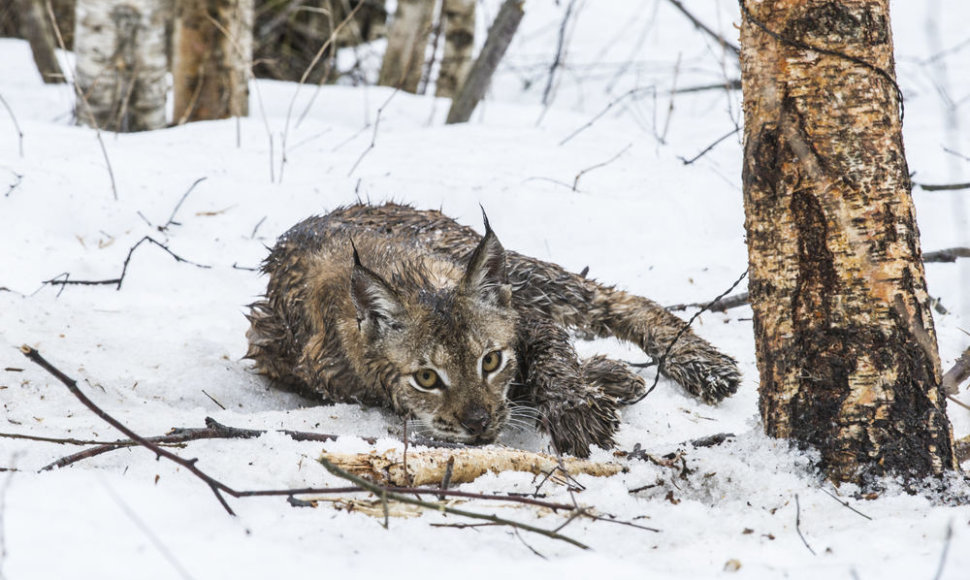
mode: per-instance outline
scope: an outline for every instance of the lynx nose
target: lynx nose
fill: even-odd
[[[488,411],[481,405],[472,405],[465,408],[459,418],[460,424],[472,435],[482,435],[490,422],[490,417]]]

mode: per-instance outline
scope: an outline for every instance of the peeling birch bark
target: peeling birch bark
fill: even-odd
[[[77,80],[83,98],[79,97],[74,111],[78,123],[118,132],[127,132],[157,129],[165,126],[166,72],[165,23],[170,15],[164,8],[164,3],[153,0],[77,0],[76,9],[75,49]]]
[[[433,19],[434,0],[398,0],[395,15],[389,30],[387,46],[378,80],[379,85],[399,88],[407,92],[416,93],[421,78],[426,49]]]
[[[901,130],[900,106],[896,88],[888,0],[864,0],[747,2],[741,30],[745,134],[743,180],[750,272],[750,289],[760,381],[760,409],[767,434],[820,450],[822,469],[830,479],[866,484],[882,474],[919,478],[955,469],[951,428],[946,414],[939,356],[922,263]],[[755,21],[782,38],[766,33]]]
[[[475,0],[443,0],[444,28],[445,44],[439,74],[436,85],[436,96],[451,98],[455,95],[467,76],[473,63],[472,54],[474,46],[475,20]]]
[[[601,463],[571,458],[559,458],[544,454],[497,447],[449,449],[435,449],[407,452],[407,470],[405,471],[403,454],[397,450],[389,450],[381,454],[373,453],[350,454],[324,453],[323,457],[341,469],[384,485],[401,486],[417,486],[440,483],[444,478],[450,458],[454,458],[450,484],[468,483],[487,473],[499,473],[505,471],[521,471],[539,475],[555,472],[561,465],[570,476],[583,474],[601,477],[611,476],[626,470],[622,465],[611,463]],[[554,476],[550,479],[562,482],[562,476]]]

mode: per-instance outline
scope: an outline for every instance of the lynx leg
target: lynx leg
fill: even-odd
[[[520,322],[519,347],[518,351],[521,377],[527,391],[526,398],[539,410],[543,424],[558,451],[584,457],[589,455],[591,445],[608,448],[613,446],[612,436],[620,424],[616,411],[617,399],[585,379],[583,366],[579,361],[564,329],[549,320],[531,319]]]
[[[633,371],[624,363],[599,355],[583,361],[582,366],[583,375],[589,385],[600,389],[603,393],[616,399],[619,405],[625,405],[637,401],[646,391],[646,383],[644,379]]]

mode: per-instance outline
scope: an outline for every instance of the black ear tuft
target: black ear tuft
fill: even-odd
[[[356,246],[352,243],[354,264],[351,276],[351,296],[356,309],[358,322],[363,330],[379,333],[385,329],[399,327],[402,323],[404,309],[396,292],[379,275],[362,265]]]
[[[459,289],[464,295],[474,295],[485,301],[499,306],[508,307],[512,298],[508,282],[506,255],[505,251],[494,232],[491,228],[483,207],[483,216],[486,231],[485,235],[470,256],[467,268]]]

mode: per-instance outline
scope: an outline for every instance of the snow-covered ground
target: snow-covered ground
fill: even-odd
[[[443,126],[448,102],[371,87],[324,87],[319,93],[287,83],[254,82],[250,119],[190,125],[142,134],[102,135],[117,186],[117,201],[95,132],[71,125],[72,91],[41,84],[24,41],[0,40],[0,92],[23,131],[22,147],[9,112],[0,108],[0,432],[109,441],[120,435],[83,407],[60,383],[18,354],[20,344],[30,344],[70,376],[102,407],[142,435],[159,435],[174,427],[200,427],[207,416],[236,427],[317,431],[344,435],[333,443],[296,442],[276,432],[251,440],[198,441],[175,451],[238,490],[342,485],[315,461],[322,450],[359,451],[399,446],[400,422],[390,414],[349,405],[318,407],[293,395],[271,391],[241,357],[245,351],[245,306],[261,293],[266,281],[253,271],[277,236],[301,218],[358,200],[395,200],[438,209],[480,229],[480,202],[505,247],[547,259],[667,304],[710,300],[746,270],[740,178],[741,137],[732,135],[691,165],[682,163],[737,127],[741,93],[712,90],[672,96],[669,89],[721,83],[738,77],[736,61],[663,0],[641,2],[578,2],[549,107],[540,104],[566,3],[527,2],[525,20],[487,100],[466,126]],[[579,477],[581,493],[545,483],[546,500],[581,503],[612,519],[657,528],[659,532],[579,517],[560,531],[593,549],[501,527],[437,527],[469,521],[436,513],[389,522],[322,503],[315,509],[290,507],[283,498],[228,500],[239,516],[230,518],[201,480],[142,449],[117,451],[48,473],[35,470],[79,447],[0,437],[0,482],[0,577],[16,580],[40,578],[124,578],[507,577],[708,578],[732,572],[743,578],[930,578],[965,579],[970,565],[970,510],[898,492],[867,501],[816,480],[806,459],[760,433],[750,308],[701,316],[694,329],[740,361],[746,378],[739,394],[716,408],[699,404],[666,381],[641,404],[625,410],[617,448],[630,451],[637,443],[656,457],[683,449],[689,473],[633,459],[626,473],[608,478]],[[916,183],[970,182],[970,48],[966,29],[970,8],[956,0],[893,3],[899,82],[907,98],[905,140]],[[970,264],[929,264],[929,289],[949,311],[935,320],[945,368],[970,341]],[[970,244],[966,191],[925,193],[915,190],[924,251]],[[567,515],[471,501],[461,507],[555,529]],[[49,286],[45,279],[116,279],[132,244],[148,235],[193,264],[176,261],[157,246],[143,243],[132,256],[122,286]],[[686,2],[711,27],[736,40],[736,2]],[[538,484],[531,475],[505,472],[461,487],[474,492],[533,492]],[[641,362],[643,354],[614,341],[598,341],[579,348]],[[724,445],[697,449],[683,442],[723,431],[737,434]],[[537,434],[517,432],[503,442],[540,451],[547,443]],[[956,436],[970,432],[970,412],[950,405]],[[494,16],[499,2],[488,0],[480,18]]]

